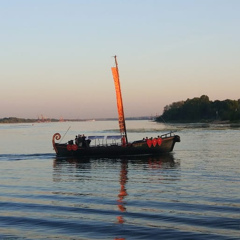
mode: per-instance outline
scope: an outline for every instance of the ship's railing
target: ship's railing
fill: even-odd
[[[121,140],[122,136],[118,135],[114,135],[116,136],[107,136],[106,139],[106,145],[121,145]],[[110,140],[110,144],[109,142]]]
[[[104,146],[113,145],[121,145],[121,136],[119,135],[113,135],[109,136],[88,136],[87,139],[91,140],[91,144],[95,145],[96,146],[102,146],[106,145]]]
[[[169,132],[164,134],[159,137],[163,138],[161,139],[171,137],[175,136],[174,132],[172,131]]]
[[[94,141],[94,145],[96,146],[100,146],[104,145],[104,140],[105,136],[88,136],[87,139],[91,140],[91,145]]]

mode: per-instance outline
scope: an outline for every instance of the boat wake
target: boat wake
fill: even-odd
[[[55,154],[49,153],[43,153],[45,154],[39,153],[35,153],[37,154],[0,154],[0,161],[13,161],[26,160],[41,159],[39,160],[43,159],[41,160],[51,159],[55,157]]]

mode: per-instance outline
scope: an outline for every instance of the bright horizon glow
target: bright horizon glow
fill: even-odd
[[[176,102],[203,95],[207,95],[211,100],[239,99],[240,79],[239,57],[240,53],[240,34],[238,30],[240,23],[239,11],[240,7],[240,0],[188,0],[176,1],[134,0],[117,2],[108,0],[97,1],[57,0],[38,0],[34,1],[26,0],[18,0],[0,2],[0,22],[1,30],[0,34],[1,52],[0,61],[1,67],[0,76],[1,80],[0,101],[0,118],[9,117],[38,118],[41,114],[49,118],[106,118],[117,117],[117,108],[113,78],[111,72],[111,68],[114,64],[114,55],[118,56],[119,69],[125,117],[148,116],[162,113],[164,106]]]

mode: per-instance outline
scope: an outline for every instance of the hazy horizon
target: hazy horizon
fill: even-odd
[[[111,70],[114,65],[113,55],[118,55],[118,60],[125,115],[127,117],[153,116],[162,113],[164,106],[176,102],[203,95],[207,95],[212,100],[239,99],[240,79],[239,61],[240,51],[239,45],[240,35],[238,30],[240,21],[239,11],[240,7],[240,1],[234,0],[213,0],[153,1],[134,0],[118,2],[106,0],[100,1],[54,0],[18,1],[14,0],[0,2],[1,36],[0,40],[2,48],[0,59],[1,63],[0,117],[38,118],[41,114],[49,118],[84,119],[107,118],[117,118],[117,113],[115,91]]]

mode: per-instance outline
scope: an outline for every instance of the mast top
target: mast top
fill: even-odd
[[[115,56],[117,55],[113,56],[115,60],[115,64],[118,69],[118,67],[117,56]]]

